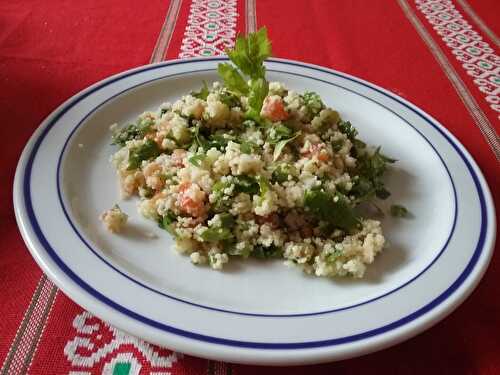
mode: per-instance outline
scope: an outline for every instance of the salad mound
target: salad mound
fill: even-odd
[[[179,252],[189,255],[194,264],[209,264],[213,269],[220,269],[234,257],[278,258],[317,276],[347,276],[362,277],[367,266],[384,247],[385,241],[380,222],[361,215],[357,208],[362,203],[387,198],[390,194],[384,186],[383,176],[388,164],[395,162],[359,139],[357,130],[335,110],[327,106],[317,93],[308,91],[301,93],[289,89],[280,82],[267,82],[264,60],[272,54],[266,28],[245,37],[238,37],[234,49],[227,51],[230,62],[218,64],[218,71],[223,82],[204,83],[200,90],[186,95],[172,104],[166,103],[155,111],[146,112],[139,116],[136,123],[114,130],[111,142],[120,148],[112,157],[124,198],[134,195],[140,196],[139,210],[143,216],[154,221],[174,237]]]

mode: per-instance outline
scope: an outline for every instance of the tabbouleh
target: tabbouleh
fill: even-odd
[[[218,71],[223,83],[204,84],[200,90],[184,96],[173,104],[165,103],[157,111],[142,113],[136,123],[114,130],[112,140],[120,149],[111,157],[119,177],[123,197],[140,196],[139,210],[143,216],[156,222],[175,238],[178,251],[187,254],[194,264],[208,264],[215,269],[220,269],[233,257],[281,258],[302,268],[305,272],[319,276],[363,276],[366,268],[383,248],[385,241],[380,222],[360,215],[356,208],[361,203],[389,197],[382,178],[388,164],[395,161],[360,140],[356,129],[335,110],[326,106],[318,94],[311,92],[298,93],[277,82],[266,82],[263,62],[271,53],[271,48],[264,28],[246,38],[238,37],[235,48],[227,52],[232,63],[219,64]]]

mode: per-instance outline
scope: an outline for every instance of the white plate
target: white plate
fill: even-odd
[[[137,215],[135,199],[120,204],[131,217],[129,230],[122,236],[111,235],[102,228],[97,216],[118,201],[116,175],[108,160],[115,149],[110,143],[109,124],[133,121],[138,114],[200,87],[202,80],[217,80],[215,69],[222,58],[209,59],[173,61],[137,68],[99,82],[71,98],[46,119],[27,144],[18,165],[14,186],[14,203],[19,227],[31,253],[43,270],[73,300],[101,318],[122,329],[150,341],[188,354],[233,362],[287,365],[337,360],[375,351],[402,341],[431,326],[448,314],[469,295],[484,273],[492,253],[496,228],[492,198],[482,174],[464,147],[434,119],[400,97],[360,79],[320,67],[291,61],[274,59],[267,62],[269,80],[283,81],[291,89],[315,91],[357,127],[363,139],[374,145],[381,145],[385,153],[400,160],[388,175],[389,189],[394,193],[385,205],[395,202],[405,204],[413,214],[413,219],[385,219],[383,225],[391,246],[375,260],[364,280],[329,280],[305,276],[298,269],[285,267],[280,261],[258,262],[235,262],[222,273],[191,265],[188,257],[176,255],[168,234]],[[148,237],[148,232],[156,232],[158,239]]]

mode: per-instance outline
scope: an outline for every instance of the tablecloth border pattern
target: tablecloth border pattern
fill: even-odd
[[[490,38],[497,47],[500,46],[500,39],[496,34],[482,19],[473,9],[470,5],[466,0],[456,0],[457,2],[482,31],[486,35]]]
[[[498,120],[500,116],[500,58],[491,47],[489,43],[474,29],[450,0],[417,0],[417,8],[423,15],[455,58],[464,72],[471,78],[475,88],[479,89],[481,95],[490,109],[496,112]],[[492,127],[491,132],[495,132]]]
[[[137,337],[128,334],[95,317],[84,309],[73,318],[72,325],[75,331],[74,337],[68,341],[64,347],[64,353],[73,368],[74,373],[81,374],[93,369],[104,361],[103,374],[116,374],[112,371],[120,363],[128,363],[131,368],[128,374],[140,372],[141,366],[139,358],[142,357],[151,364],[152,373],[158,373],[153,368],[161,370],[169,369],[185,355],[170,350],[166,351]],[[108,336],[108,340],[103,342],[102,336]],[[84,355],[86,351],[90,351],[90,355]],[[126,358],[120,357],[126,354]]]
[[[407,0],[397,0],[404,13],[434,57],[454,88],[464,105],[467,109],[475,123],[481,132],[497,159],[500,160],[500,143],[492,125],[465,84],[436,41],[435,41],[409,5]]]
[[[155,63],[164,60],[166,52],[167,51],[178,19],[179,13],[183,0],[171,0],[166,15],[165,20],[163,24],[158,37],[153,51],[150,59],[150,63]]]
[[[192,0],[188,18],[178,57],[180,58],[203,57],[209,57],[223,54],[226,48],[233,48],[237,29],[237,19],[239,15],[237,12],[238,0]]]

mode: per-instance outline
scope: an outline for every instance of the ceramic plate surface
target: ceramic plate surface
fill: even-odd
[[[384,218],[383,225],[389,246],[369,268],[364,280],[330,280],[306,276],[298,269],[285,267],[281,261],[234,261],[223,273],[192,265],[187,257],[178,255],[168,234],[137,214],[137,200],[119,201],[116,175],[109,159],[116,148],[110,145],[110,124],[133,122],[138,115],[200,87],[202,80],[217,81],[216,66],[223,58],[174,61],[134,69],[97,83],[68,100],[46,119],[27,144],[17,167],[14,190],[16,216],[24,239],[34,258],[51,279],[77,303],[113,325],[149,341],[189,354],[232,362],[287,365],[331,361],[360,355],[398,343],[433,325],[457,307],[477,285],[487,266],[492,253],[496,231],[494,210],[490,193],[480,170],[464,147],[437,121],[400,97],[360,79],[321,67],[285,60],[272,59],[267,64],[269,81],[280,81],[296,91],[313,90],[356,126],[362,139],[373,145],[381,145],[384,153],[399,160],[387,175],[388,187],[393,194],[385,204],[385,210],[392,203],[403,203],[412,213],[412,219]],[[123,235],[111,235],[103,227],[97,216],[117,202],[130,215],[129,226]]]

